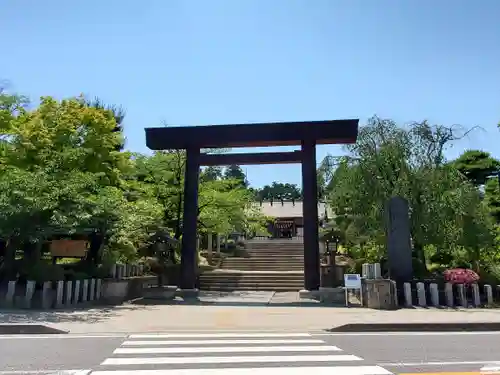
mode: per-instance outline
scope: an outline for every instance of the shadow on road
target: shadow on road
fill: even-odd
[[[81,308],[58,310],[43,311],[29,310],[24,311],[20,310],[0,309],[0,324],[15,324],[52,323],[63,323],[72,322],[95,323],[111,319],[122,315],[130,311],[139,310],[148,310],[147,305],[122,305],[118,306],[99,307],[89,308]]]

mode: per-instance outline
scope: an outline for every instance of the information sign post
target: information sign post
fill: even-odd
[[[356,293],[359,292],[359,300],[361,304],[362,307],[363,305],[363,299],[362,286],[361,275],[359,274],[344,274],[345,297],[346,301],[346,305],[348,308],[350,304],[349,301],[349,292],[352,291]]]

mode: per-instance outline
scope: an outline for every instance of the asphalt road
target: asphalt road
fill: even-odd
[[[110,356],[115,348],[125,339],[125,335],[108,336],[54,335],[26,336],[16,335],[8,336],[0,335],[0,374],[33,374],[37,372],[44,373],[66,370],[75,370],[92,369],[99,365],[105,358]]]
[[[359,366],[380,366],[396,374],[419,374],[462,372],[478,372],[483,366],[494,365],[500,367],[500,332],[464,333],[434,333],[375,333],[355,334],[349,333],[319,334],[311,333],[310,339],[320,339],[324,344],[337,347],[343,350],[333,355],[343,354],[360,357]],[[13,375],[82,370],[102,370],[102,361],[127,361],[126,354],[113,354],[115,349],[150,352],[152,345],[147,342],[129,342],[129,346],[123,346],[128,335],[57,335],[35,336],[0,336],[0,375]],[[229,347],[234,352],[225,354],[234,362],[233,367],[240,365],[235,353],[243,350]],[[141,361],[141,356],[146,356],[145,362],[151,361],[151,356],[166,356],[159,353],[153,355],[136,353],[134,361]],[[207,361],[205,352],[198,347],[191,355],[199,355],[201,361]],[[293,338],[272,338],[272,332],[266,339],[285,343]],[[295,353],[294,360],[296,366],[301,356],[323,353],[303,353]],[[248,363],[243,367],[261,367],[267,364]],[[184,345],[171,342],[167,347],[175,348]],[[204,367],[217,367],[216,362],[211,363],[205,362]],[[173,357],[187,355],[179,353],[167,355]],[[132,369],[136,371],[145,367],[141,365]],[[276,353],[285,361],[284,353]],[[249,334],[245,340],[255,340]],[[331,374],[338,374],[332,366]],[[299,337],[293,340],[307,339],[307,337]],[[282,367],[292,366],[283,362]],[[154,347],[165,345],[158,342]],[[272,355],[254,353],[253,355]],[[136,349],[133,344],[140,344]],[[358,364],[351,361],[350,365]],[[196,340],[185,338],[181,340]],[[218,355],[213,353],[207,356]],[[148,340],[161,340],[153,338]]]
[[[344,350],[361,357],[371,364],[377,364],[397,374],[402,373],[423,373],[458,372],[478,372],[484,366],[495,366],[500,368],[500,332],[483,332],[471,333],[467,332],[445,333],[431,332],[429,333],[407,333],[335,334],[318,336],[328,343],[337,346]]]

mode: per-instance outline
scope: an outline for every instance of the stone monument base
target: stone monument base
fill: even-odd
[[[363,287],[363,302],[364,306],[372,309],[389,310],[397,309],[398,306],[397,301],[396,286],[394,281],[386,279],[373,279],[375,280],[365,279]]]

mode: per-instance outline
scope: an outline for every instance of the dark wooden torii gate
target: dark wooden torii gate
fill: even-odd
[[[217,165],[273,164],[302,163],[303,214],[304,226],[304,286],[306,290],[317,290],[320,285],[320,258],[319,254],[316,157],[316,144],[353,144],[357,139],[359,119],[344,120],[244,124],[177,127],[146,128],[146,145],[153,150],[186,149],[186,158],[184,195],[183,236],[182,240],[180,288],[187,291],[196,289],[197,277],[196,249],[198,202],[198,183],[200,166]],[[259,147],[274,146],[301,146],[301,151],[281,152],[227,154],[209,154],[201,153],[200,149],[216,148]]]

